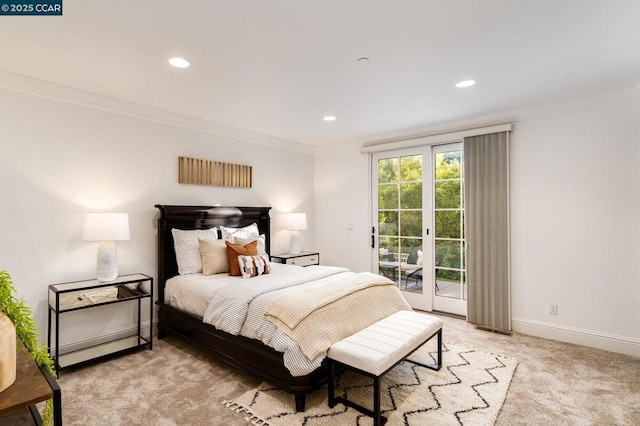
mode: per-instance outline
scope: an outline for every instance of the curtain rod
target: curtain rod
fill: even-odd
[[[396,140],[385,142],[377,142],[365,144],[360,148],[361,153],[369,153],[426,145],[432,145],[445,142],[461,141],[465,137],[475,136],[514,130],[512,123],[499,124],[462,130],[438,133],[406,139]]]

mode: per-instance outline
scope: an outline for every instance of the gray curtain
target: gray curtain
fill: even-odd
[[[467,251],[467,282],[468,286],[467,315],[469,322],[495,330],[511,331],[509,251],[509,131],[464,138],[464,153],[465,215]]]

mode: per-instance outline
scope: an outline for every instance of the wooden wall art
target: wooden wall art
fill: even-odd
[[[252,166],[245,165],[185,157],[180,156],[178,159],[179,173],[179,183],[233,187],[252,188]]]

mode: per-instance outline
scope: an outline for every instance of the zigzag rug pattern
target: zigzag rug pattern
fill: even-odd
[[[471,425],[476,426],[493,425],[506,396],[513,374],[518,363],[514,358],[461,347],[451,343],[443,345],[443,367],[438,372],[407,362],[402,362],[384,377],[381,384],[381,404],[389,426],[402,425],[406,426],[432,424],[443,425]],[[249,422],[262,426],[343,426],[348,425],[363,426],[372,425],[372,419],[340,404],[330,410],[327,404],[327,392],[325,388],[307,396],[307,410],[303,413],[296,413],[291,395],[265,383],[232,401],[224,401],[228,408],[236,411]],[[339,376],[337,395],[342,395],[367,407],[372,407],[372,380],[349,371]],[[427,363],[433,363],[435,359],[435,344],[430,342],[409,357]]]

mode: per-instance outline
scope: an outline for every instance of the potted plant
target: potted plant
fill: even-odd
[[[53,377],[56,377],[53,361],[50,356],[46,345],[39,345],[38,332],[31,309],[25,303],[23,299],[17,299],[17,293],[12,282],[10,275],[5,271],[0,271],[0,310],[4,312],[14,324],[17,336],[24,344],[31,356],[38,365],[47,369],[51,373]],[[53,415],[53,409],[52,400],[48,400],[42,415],[44,424],[52,424]]]

